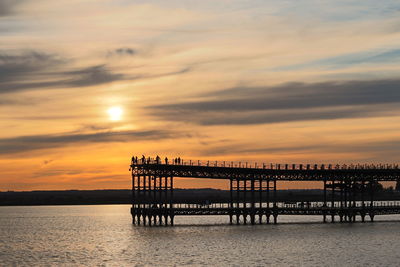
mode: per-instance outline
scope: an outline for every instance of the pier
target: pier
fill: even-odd
[[[132,206],[131,211],[133,224],[150,226],[155,225],[174,225],[174,216],[187,215],[226,215],[230,224],[249,224],[278,223],[278,215],[320,215],[323,222],[356,222],[358,217],[360,222],[365,222],[367,217],[372,223],[376,215],[395,214],[400,214],[400,202],[394,201],[378,203],[373,199],[378,183],[390,181],[398,182],[400,178],[400,170],[398,165],[388,164],[370,165],[278,164],[251,164],[241,162],[193,161],[173,161],[171,165],[167,159],[163,163],[159,157],[155,160],[133,158],[130,168],[132,176]],[[174,178],[192,178],[225,179],[231,195],[228,203],[174,203]],[[320,182],[323,189],[323,201],[317,202],[286,203],[277,201],[277,188],[280,181],[287,181],[291,182],[306,181]]]

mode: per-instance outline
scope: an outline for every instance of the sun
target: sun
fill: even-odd
[[[121,107],[113,106],[115,107],[110,107],[107,111],[107,112],[109,115],[110,120],[114,121],[118,121],[122,119],[121,118],[123,113],[123,111]]]

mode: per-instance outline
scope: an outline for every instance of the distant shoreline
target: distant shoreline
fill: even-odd
[[[25,191],[12,191],[0,192],[0,206],[50,206],[83,205],[116,205],[131,204],[132,200],[132,194],[130,189],[106,189],[104,190],[77,190]],[[207,202],[216,203],[227,203],[230,199],[230,194],[229,190],[223,190],[217,189],[206,188],[202,189],[174,189],[174,198],[176,203],[203,203]],[[290,201],[291,202],[295,201],[299,202],[304,201],[323,201],[323,190],[319,189],[294,189],[290,190],[277,190],[277,201],[282,202]],[[383,190],[376,193],[374,197],[375,200],[396,200],[400,199],[400,192],[392,190]]]

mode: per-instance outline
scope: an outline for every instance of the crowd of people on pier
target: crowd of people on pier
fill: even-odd
[[[143,154],[141,158],[136,157],[138,156],[133,156],[132,159],[132,164],[162,164],[162,160],[161,159],[158,155],[154,158],[150,157],[145,157]],[[179,156],[178,158],[174,158],[171,163],[172,164],[177,165],[183,165],[183,161]],[[164,163],[167,165],[169,165],[170,163],[168,158],[166,157],[165,156]]]

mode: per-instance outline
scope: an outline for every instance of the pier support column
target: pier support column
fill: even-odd
[[[277,181],[275,177],[273,181],[274,190],[273,194],[274,208],[273,214],[274,220],[274,224],[277,224],[278,211],[277,200]]]
[[[370,196],[370,208],[369,213],[370,221],[373,222],[374,220],[375,213],[374,212],[374,185],[375,181],[371,178],[369,182]]]
[[[152,210],[153,220],[154,225],[156,225],[157,221],[158,214],[159,210],[159,204],[160,204],[157,198],[157,176],[154,176],[152,177],[153,181],[153,189],[152,187],[153,195],[153,206]]]
[[[135,221],[136,214],[136,210],[137,206],[136,201],[136,190],[135,186],[136,182],[136,177],[133,170],[132,165],[130,169],[133,171],[131,172],[132,178],[132,203],[131,212],[132,220],[132,224],[136,224],[136,219]],[[132,162],[133,164],[133,159]]]
[[[363,222],[365,222],[365,204],[364,200],[365,184],[365,180],[366,179],[362,178],[361,191],[361,212],[360,210],[361,220]]]
[[[233,222],[233,180],[234,179],[230,178],[230,194],[229,211],[229,222],[232,226]]]
[[[164,204],[162,196],[163,191],[162,182],[162,176],[160,176],[159,179],[158,189],[159,207],[158,213],[159,219],[159,225],[161,225],[163,224],[162,219],[163,214]]]
[[[240,210],[241,212],[240,205],[240,182],[239,178],[237,179],[236,180],[236,207],[235,211],[236,215],[236,222],[238,226],[240,223]]]
[[[244,224],[247,224],[247,217],[248,213],[247,208],[247,181],[245,178],[243,182],[244,183],[243,188],[243,207],[244,205],[243,212],[243,218]]]
[[[174,193],[173,186],[173,178],[171,175],[170,180],[170,223],[172,227],[174,224],[174,215],[175,217],[174,211],[174,207],[173,202],[174,204],[173,193]]]
[[[274,224],[278,224],[277,223],[278,214],[274,213],[273,217],[274,219]]]
[[[259,178],[259,214],[258,212],[259,216],[259,224],[262,224],[263,210],[262,206],[263,202],[262,200],[263,198],[262,199],[263,187],[263,181],[261,175]]]
[[[255,177],[253,176],[251,180],[251,205],[250,216],[251,224],[254,225],[255,223]]]
[[[323,216],[323,223],[326,223],[327,222],[326,218],[327,210],[327,183],[326,178],[324,178],[324,200],[323,209],[324,207]]]
[[[270,213],[271,215],[270,208],[270,179],[268,175],[267,177],[267,183],[266,194],[267,210],[266,209],[267,217],[267,224],[271,223],[270,222]]]
[[[369,214],[370,220],[372,222],[374,222],[374,216],[376,216],[372,213]]]
[[[352,208],[351,212],[352,216],[352,222],[356,222],[356,193],[358,185],[356,181],[354,180],[353,179],[352,186]]]
[[[331,193],[331,222],[334,223],[335,221],[335,204],[334,206],[335,202],[335,182],[333,179],[331,183],[332,188]]]

